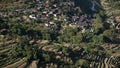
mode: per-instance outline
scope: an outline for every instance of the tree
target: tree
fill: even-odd
[[[63,34],[65,42],[72,42],[74,40],[73,36],[75,36],[78,30],[77,28],[73,28],[70,27],[66,28],[63,32]]]
[[[76,36],[73,36],[70,38],[72,42],[70,43],[75,44],[76,42]]]
[[[44,61],[46,62],[50,62],[51,60],[51,59],[50,55],[46,54],[43,54]]]
[[[69,51],[68,47],[62,46],[62,52],[66,55],[68,55],[68,51]]]
[[[66,34],[68,36],[74,36],[77,32],[78,31],[77,28],[67,27],[69,28],[67,28],[63,31],[65,35]]]
[[[86,32],[82,34],[83,36],[83,40],[84,42],[88,42],[92,40],[92,38],[94,35],[94,33],[91,33],[88,29]]]
[[[82,42],[83,38],[82,34],[81,33],[77,33],[76,37],[75,38],[75,43],[80,44]]]
[[[94,21],[94,30],[95,32],[94,33],[98,34],[102,33],[104,27],[103,26],[103,20],[101,16],[99,15],[101,14],[96,14],[95,17],[96,15],[96,19]]]
[[[58,36],[57,39],[60,44],[61,42],[62,44],[63,40],[62,36]]]
[[[45,40],[51,40],[51,38],[50,34],[45,34],[45,38],[44,36]]]
[[[25,52],[27,59],[31,59],[33,54],[32,50],[30,46],[25,45],[24,47],[25,51]]]
[[[92,42],[96,43],[94,44],[99,44],[103,42],[103,35],[102,34],[100,35],[94,35],[92,39]]]
[[[114,36],[114,32],[110,30],[106,30],[103,32],[104,40],[105,42],[109,42],[113,41]]]
[[[76,61],[76,66],[79,67],[79,66],[83,68],[88,68],[89,66],[89,62],[87,60],[83,59],[78,59],[80,60]]]

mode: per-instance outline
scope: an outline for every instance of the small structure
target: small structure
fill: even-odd
[[[50,25],[54,25],[56,23],[52,22],[49,22]]]
[[[45,26],[48,27],[49,27],[49,24],[46,23]]]
[[[36,20],[38,19],[34,16],[36,15],[29,15],[29,18]]]
[[[52,10],[51,12],[50,10],[49,14],[53,14]]]
[[[56,4],[53,5],[56,9],[57,5]]]
[[[41,12],[44,14],[45,14],[48,12],[46,11]]]
[[[115,26],[116,23],[115,20],[108,20],[107,23],[109,23]]]
[[[54,20],[58,20],[59,19],[55,17]]]

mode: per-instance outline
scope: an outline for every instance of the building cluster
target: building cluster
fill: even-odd
[[[70,26],[71,27],[79,27],[83,33],[86,29],[90,29],[92,33],[93,31],[93,19],[94,19],[92,15],[84,14],[83,14],[81,9],[79,8],[81,7],[76,6],[74,2],[73,1],[69,1],[69,0],[68,1],[56,0],[35,0],[36,3],[35,3],[28,8],[26,9],[22,9],[20,8],[19,10],[19,8],[13,11],[15,12],[11,13],[12,14],[16,15],[19,14],[23,14],[23,18],[21,18],[25,20],[26,18],[29,23],[29,19],[32,20],[41,21],[39,22],[44,22],[44,26],[49,28],[50,27],[57,24],[59,20],[60,23],[60,21],[64,22]]]

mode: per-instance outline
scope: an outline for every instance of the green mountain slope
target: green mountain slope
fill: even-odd
[[[78,67],[85,68],[119,68],[120,66],[120,35],[119,12],[120,9],[119,4],[120,6],[119,0],[0,0],[0,68],[80,68]],[[116,17],[117,15],[117,19],[109,19],[112,17]]]

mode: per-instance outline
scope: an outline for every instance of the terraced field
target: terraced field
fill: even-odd
[[[110,16],[119,16],[120,14],[120,8],[116,6],[120,5],[120,1],[118,0],[114,0],[108,1],[110,0],[101,0],[101,3],[106,12],[107,15]]]
[[[8,50],[12,48],[12,47],[9,46],[1,47],[1,53],[0,54],[5,56],[4,57],[4,59],[2,58],[1,60],[0,58],[0,62],[4,63],[2,62],[5,61],[3,62],[8,63],[2,66],[6,68],[10,68],[13,67],[11,68],[27,67],[25,66],[29,67],[33,67],[31,66],[36,67],[36,66],[40,67],[44,67],[49,68],[49,67],[54,68],[52,67],[56,68],[60,67],[58,68],[67,67],[72,68],[75,66],[72,64],[76,63],[76,67],[80,66],[79,65],[78,60],[87,60],[88,64],[89,67],[96,68],[115,68],[115,65],[118,64],[119,60],[117,57],[118,56],[107,56],[106,54],[102,54],[100,55],[97,53],[87,52],[80,46],[67,47],[69,51],[67,52],[61,51],[61,45],[59,44],[55,44],[57,45],[50,45],[48,46],[44,45],[39,47],[41,51],[41,48],[44,53],[45,54],[49,55],[50,59],[49,63],[50,62],[51,63],[44,64],[42,63],[41,65],[40,61],[34,61],[28,64],[27,60],[24,56],[24,58],[11,58],[6,56],[10,56],[10,52],[8,51],[4,52],[6,51],[2,51],[5,49],[2,49],[2,48],[6,48],[6,50]],[[106,46],[105,49],[109,49],[110,48]],[[114,47],[111,48],[116,49],[114,44]],[[12,46],[12,43],[11,44]]]

